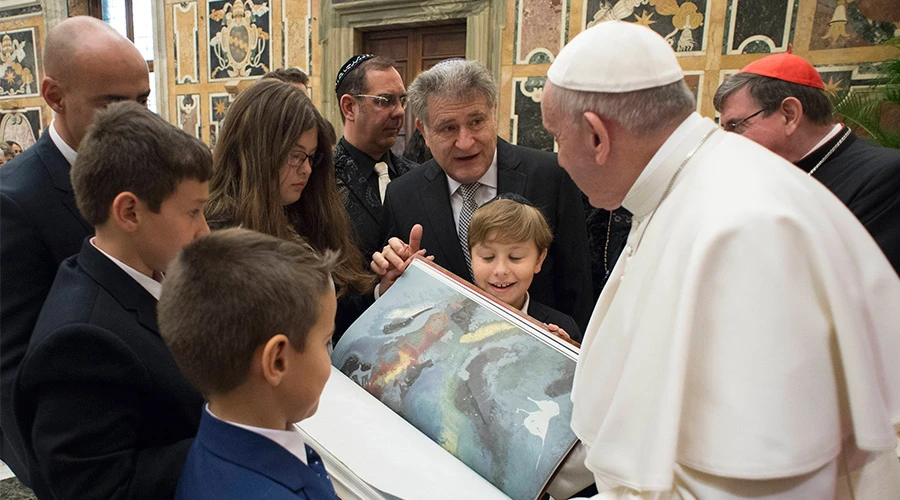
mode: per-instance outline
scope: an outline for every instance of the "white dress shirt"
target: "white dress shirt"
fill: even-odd
[[[57,131],[55,125],[55,118],[51,123],[49,129],[51,139],[54,144],[68,162],[70,166],[74,164],[78,153],[69,145],[64,141]]]
[[[480,206],[494,198],[498,193],[498,175],[497,154],[496,149],[494,155],[491,165],[486,172],[477,182],[481,184],[476,191],[475,196],[476,205]],[[459,217],[464,202],[462,194],[459,190],[461,184],[447,176],[451,207],[453,214],[455,227],[459,228]]]
[[[215,415],[209,408],[208,402],[204,408],[209,415],[218,420],[249,431],[270,439],[284,448],[304,463],[308,465],[306,447],[306,443],[301,434],[296,429],[288,430],[283,430],[264,428],[246,425],[222,419]]]
[[[95,243],[96,237],[92,237],[90,243],[99,251],[124,271],[146,290],[156,299],[159,300],[161,293],[161,283],[143,274],[117,259],[100,248]]]

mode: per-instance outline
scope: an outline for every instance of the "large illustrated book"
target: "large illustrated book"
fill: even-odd
[[[571,395],[577,349],[551,336],[539,324],[502,304],[425,259],[415,259],[396,283],[349,328],[333,351],[333,374],[324,390],[317,414],[297,425],[322,455],[336,485],[345,498],[460,499],[491,498],[533,500],[540,498],[558,466],[577,441],[570,428],[572,408]]]

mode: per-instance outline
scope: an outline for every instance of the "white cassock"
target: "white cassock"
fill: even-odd
[[[900,465],[894,452],[896,441],[892,424],[900,421],[900,280],[866,230],[834,195],[799,169],[755,143],[718,129],[715,123],[694,113],[668,139],[630,190],[622,205],[635,215],[628,241],[588,325],[575,376],[573,430],[587,448],[586,466],[593,472],[603,498],[813,498],[900,499]],[[697,150],[679,174],[675,173],[692,150]]]

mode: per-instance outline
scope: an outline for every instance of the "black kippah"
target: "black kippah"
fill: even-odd
[[[534,207],[534,204],[526,198],[516,193],[510,192],[499,194],[481,206],[483,206],[498,200],[507,200],[514,201],[518,203]]]
[[[363,62],[376,56],[372,54],[359,54],[353,56],[344,63],[338,72],[335,83],[335,92],[336,92],[343,79],[352,71]],[[342,96],[338,95],[339,99]]]

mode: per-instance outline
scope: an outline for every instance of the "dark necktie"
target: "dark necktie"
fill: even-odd
[[[327,481],[330,481],[328,474],[318,453],[308,445],[305,445],[307,456],[307,465],[320,477]]]
[[[471,278],[471,258],[467,241],[467,233],[469,224],[474,213],[478,207],[475,199],[475,195],[481,184],[477,182],[467,184],[462,184],[458,188],[463,199],[463,205],[459,215],[458,234],[460,242]]]

